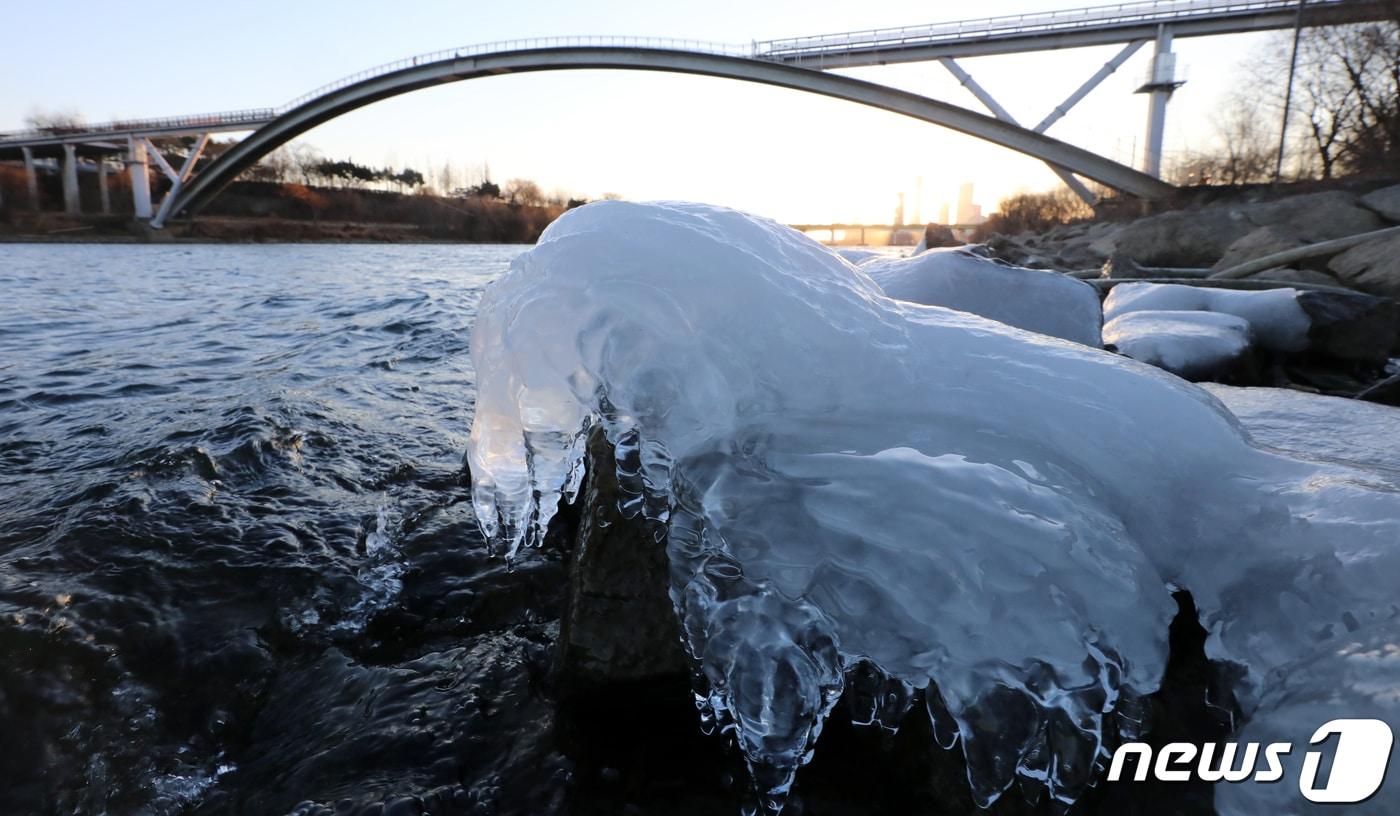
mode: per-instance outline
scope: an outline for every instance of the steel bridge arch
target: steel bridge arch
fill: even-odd
[[[241,173],[276,148],[320,124],[373,102],[445,83],[498,75],[558,70],[605,69],[658,71],[725,78],[791,89],[858,103],[939,125],[1021,152],[1143,199],[1162,199],[1175,189],[1172,185],[1119,163],[1045,135],[955,105],[859,79],[755,58],[664,48],[629,48],[610,46],[563,46],[519,49],[444,58],[410,66],[330,90],[288,110],[231,147],[179,190],[167,214],[168,220],[182,213],[192,215]]]

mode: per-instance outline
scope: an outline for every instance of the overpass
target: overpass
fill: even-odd
[[[1151,0],[1143,2],[1048,13],[757,42],[741,45],[658,38],[575,37],[516,40],[438,51],[375,67],[321,87],[278,107],[162,119],[121,121],[81,127],[0,134],[0,158],[23,158],[28,172],[31,203],[36,199],[34,160],[52,157],[61,161],[66,210],[77,212],[77,164],[80,157],[97,157],[104,183],[108,156],[119,156],[131,175],[134,213],[158,228],[176,215],[193,213],[242,172],[278,146],[317,125],[375,101],[438,84],[510,73],[599,68],[687,73],[760,83],[857,102],[947,127],[1047,161],[1073,189],[1089,197],[1078,175],[1123,192],[1151,200],[1170,193],[1170,186],[1159,180],[1161,136],[1167,98],[1177,85],[1171,46],[1172,36],[1193,36],[1383,19],[1386,0]],[[1149,39],[1156,40],[1156,54],[1143,91],[1153,93],[1142,172],[1044,135],[1045,131]],[[1121,51],[1030,129],[1023,126],[956,62],[957,57],[1112,43],[1126,43]],[[835,69],[932,59],[940,60],[991,112],[990,117],[949,103],[831,72]],[[221,156],[199,167],[200,156],[212,132],[253,131]],[[152,139],[171,136],[195,139],[177,169],[156,149]],[[157,211],[151,213],[149,164],[155,163],[171,184]]]

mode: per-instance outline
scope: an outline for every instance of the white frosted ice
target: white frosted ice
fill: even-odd
[[[1130,311],[1119,315],[1106,323],[1103,329],[1103,341],[1128,357],[1153,365],[1189,379],[1209,376],[1247,352],[1252,343],[1252,331],[1248,320],[1230,314],[1200,311]]]
[[[1219,399],[1239,418],[1256,443],[1310,459],[1359,467],[1379,473],[1391,473],[1400,479],[1400,408],[1358,400],[1310,393],[1290,389],[1242,387],[1205,383],[1203,387]]]
[[[1299,744],[1349,697],[1323,695],[1308,678],[1349,679],[1343,652],[1354,639],[1390,643],[1400,567],[1400,497],[1348,469],[1291,459],[1255,448],[1219,401],[1178,378],[1128,359],[961,312],[886,298],[872,280],[811,239],[772,222],[701,204],[600,202],[567,212],[485,292],[471,344],[479,391],[468,453],[475,509],[485,532],[511,553],[540,538],[560,499],[576,494],[587,430],[599,425],[616,449],[623,513],[650,519],[664,535],[685,646],[695,662],[702,718],[735,737],[768,808],[776,812],[836,698],[868,660],[878,672],[858,685],[870,719],[893,728],[907,711],[911,688],[928,687],[938,741],[962,748],[975,800],[989,804],[1019,779],[1073,801],[1094,777],[1110,732],[1132,737],[1141,715],[1137,700],[1161,681],[1174,586],[1192,592],[1210,634],[1209,653],[1245,666],[1248,678],[1237,691],[1253,727],[1292,734]],[[1282,677],[1319,695],[1309,708],[1278,692]],[[1400,786],[1389,786],[1371,804],[1395,811]],[[1365,682],[1396,684],[1397,671],[1382,663]]]
[[[858,266],[862,264],[877,258],[883,257],[882,253],[869,249],[854,247],[843,247],[833,249],[838,255],[849,262]]]
[[[1258,290],[1233,290],[1198,286],[1137,282],[1117,284],[1102,304],[1106,323],[1126,313],[1140,311],[1200,311],[1234,315],[1248,321],[1255,337],[1266,348],[1280,352],[1299,352],[1307,347],[1311,320],[1298,301],[1299,290],[1289,288]]]
[[[867,261],[861,267],[889,297],[926,305],[942,306],[983,316],[1009,325],[1097,347],[1100,341],[1101,312],[1099,294],[1090,284],[1056,272],[1016,267],[976,255],[964,248],[938,248],[907,257]]]

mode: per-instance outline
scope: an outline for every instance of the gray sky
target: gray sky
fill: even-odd
[[[791,222],[890,221],[899,191],[909,193],[912,219],[915,177],[923,178],[922,216],[930,220],[962,181],[977,183],[977,200],[990,210],[998,198],[1017,189],[1050,189],[1057,179],[1034,160],[934,126],[839,101],[733,81],[666,74],[582,71],[500,77],[453,84],[386,100],[322,126],[302,138],[328,155],[376,165],[411,166],[427,172],[448,160],[461,169],[488,163],[497,182],[518,176],[590,196],[613,190],[632,198],[681,198],[728,204]],[[403,0],[394,3],[249,0],[229,3],[161,6],[51,0],[44,3],[11,3],[3,14],[9,34],[0,55],[0,130],[19,129],[27,115],[41,109],[79,112],[88,120],[182,114],[277,105],[319,85],[377,64],[433,50],[516,37],[585,34],[630,34],[709,39],[729,42],[1040,11],[1092,4],[1067,0],[991,0],[975,3],[886,0],[818,4],[785,0],[709,0],[705,2],[462,2]],[[1176,49],[1189,81],[1173,100],[1168,117],[1167,155],[1210,144],[1216,107],[1237,81],[1238,67],[1270,34],[1179,40]],[[1033,124],[1116,51],[1118,45],[1047,53],[965,60],[966,66],[1014,115]],[[1145,96],[1132,94],[1147,71],[1149,46],[1048,133],[1135,165],[1144,127]],[[981,110],[979,104],[936,63],[861,69],[854,74]]]

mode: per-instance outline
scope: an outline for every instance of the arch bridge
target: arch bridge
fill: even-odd
[[[572,37],[506,41],[435,52],[376,67],[316,89],[281,107],[0,135],[0,158],[22,157],[28,171],[31,201],[37,200],[34,159],[61,159],[65,207],[77,212],[77,161],[80,156],[97,157],[105,196],[106,157],[120,155],[130,172],[135,214],[158,228],[179,215],[190,216],[260,158],[315,126],[379,100],[435,85],[505,74],[584,69],[640,70],[691,74],[758,83],[850,101],[946,127],[1046,161],[1080,196],[1090,197],[1079,176],[1142,199],[1163,198],[1175,188],[1160,180],[1161,135],[1167,97],[1178,86],[1171,49],[1172,36],[1198,36],[1309,25],[1330,25],[1385,17],[1385,0],[1150,0],[1128,4],[912,27],[755,42],[742,46],[662,38]],[[1116,43],[1124,48],[1033,127],[1024,127],[955,61],[956,57]],[[1152,38],[1157,48],[1142,91],[1153,94],[1142,171],[1045,135],[1045,130]],[[831,72],[835,68],[937,59],[990,111],[988,115],[914,93]],[[253,131],[202,168],[197,164],[211,132]],[[197,136],[179,168],[172,166],[150,140],[162,136]],[[170,187],[153,215],[149,179],[151,162],[169,179]]]

